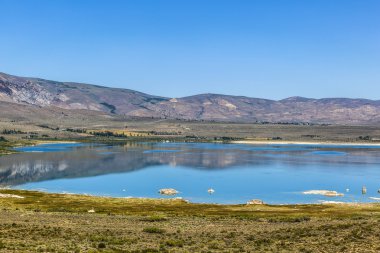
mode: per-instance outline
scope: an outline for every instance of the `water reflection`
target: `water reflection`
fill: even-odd
[[[354,165],[380,165],[380,148],[364,147],[360,148],[347,146],[343,147],[324,146],[320,147],[296,145],[287,146],[283,145],[254,146],[227,144],[213,144],[197,143],[193,144],[181,143],[126,143],[128,144],[115,146],[79,144],[50,144],[23,148],[19,150],[26,152],[9,156],[0,157],[0,185],[14,185],[37,181],[65,178],[87,177],[106,174],[133,171],[156,165],[165,165],[187,167],[195,169],[210,170],[230,169],[236,167],[248,166],[252,168],[266,166],[272,166],[279,163],[284,163],[295,169],[316,164],[335,164],[340,165],[336,169],[349,169]],[[321,166],[321,170],[325,168],[331,170],[331,166],[325,167]]]
[[[114,146],[95,144],[51,144],[22,148],[23,153],[0,157],[0,186],[18,186],[33,189],[37,187],[45,187],[50,191],[69,190],[81,193],[90,191],[95,194],[118,196],[122,196],[121,189],[127,184],[134,196],[159,197],[155,195],[158,187],[177,187],[183,190],[183,196],[195,201],[206,202],[239,203],[253,197],[264,198],[275,203],[310,202],[319,201],[319,196],[301,196],[299,192],[305,190],[327,188],[327,189],[343,191],[348,187],[360,188],[365,183],[372,192],[377,191],[377,183],[380,188],[380,148],[374,147],[340,146],[278,145],[266,145],[258,146],[252,145],[196,143],[128,143]],[[360,198],[360,193],[353,192],[346,195],[346,201]],[[217,193],[212,197],[205,191],[210,187],[217,187]]]

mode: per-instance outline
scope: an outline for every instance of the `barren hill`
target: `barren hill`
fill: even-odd
[[[98,115],[122,115],[128,117],[142,117],[221,121],[234,122],[271,122],[275,123],[282,122],[298,122],[344,124],[372,124],[380,122],[380,101],[361,99],[335,98],[317,99],[294,97],[278,101],[258,98],[212,94],[204,94],[180,98],[169,98],[145,94],[140,92],[126,89],[109,88],[101,86],[70,82],[58,82],[35,78],[19,77],[0,73],[0,103],[7,105],[7,112],[0,112],[2,118],[6,113],[8,118],[13,115],[12,110],[16,111],[14,115],[21,116],[17,112],[20,108],[31,113],[40,110],[39,115],[48,112],[52,108],[61,108],[69,111],[74,110],[76,114],[85,113],[94,113]],[[19,106],[9,106],[9,103],[15,103]]]

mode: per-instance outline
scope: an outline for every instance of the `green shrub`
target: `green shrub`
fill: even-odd
[[[165,233],[165,230],[157,227],[147,227],[143,229],[143,232],[150,233],[161,234]]]
[[[171,247],[182,247],[184,246],[184,242],[180,240],[168,240],[164,243],[168,246]]]
[[[101,249],[102,249],[106,248],[106,244],[103,242],[102,242],[98,244],[98,248]]]
[[[296,223],[310,221],[311,219],[310,217],[306,216],[301,216],[297,217],[276,217],[268,219],[268,222],[273,223],[287,222],[292,223]]]
[[[156,222],[167,221],[167,218],[163,216],[157,215],[152,215],[154,216],[150,216],[142,218],[141,221],[152,222]]]

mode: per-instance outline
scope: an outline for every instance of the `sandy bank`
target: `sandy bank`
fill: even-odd
[[[54,141],[43,141],[39,140],[35,142],[35,145],[48,144],[71,144],[78,143],[80,142],[74,141],[58,141],[60,140]]]

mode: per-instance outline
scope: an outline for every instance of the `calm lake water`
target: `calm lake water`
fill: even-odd
[[[49,144],[19,148],[23,153],[0,157],[0,186],[9,186],[13,188],[40,190],[51,192],[66,192],[121,197],[150,197],[159,198],[158,190],[162,188],[174,188],[180,192],[176,197],[182,197],[193,202],[224,203],[244,203],[251,199],[261,199],[266,202],[275,204],[290,203],[316,203],[325,201],[356,202],[371,202],[378,201],[370,197],[380,198],[377,192],[380,187],[380,148],[372,146],[258,145],[195,143],[129,143],[125,145],[112,146],[97,144]],[[344,197],[328,197],[317,195],[306,195],[301,192],[309,190],[333,190],[344,193]],[[367,195],[362,195],[362,186],[366,186],[368,190]],[[210,195],[206,190],[213,188],[216,192]]]

